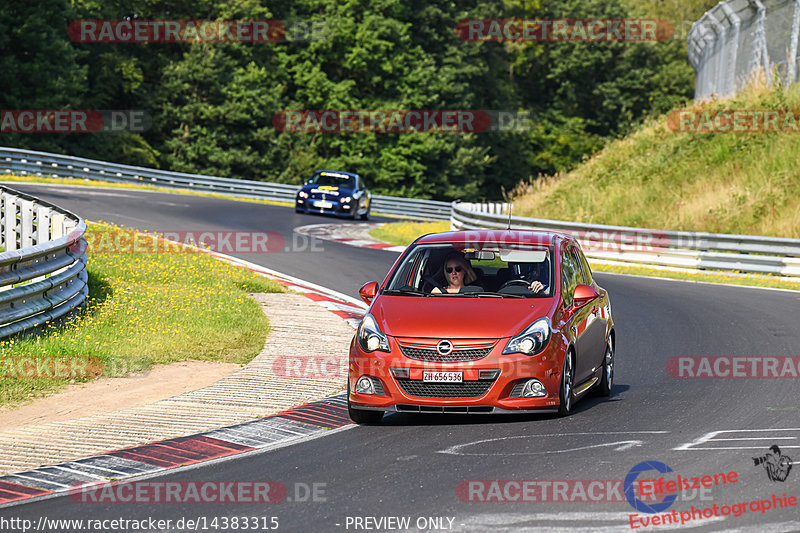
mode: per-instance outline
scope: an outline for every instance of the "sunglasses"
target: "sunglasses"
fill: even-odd
[[[448,267],[447,266],[446,271],[448,274],[453,272],[453,270],[460,273],[464,269],[460,266],[455,266],[457,267]]]

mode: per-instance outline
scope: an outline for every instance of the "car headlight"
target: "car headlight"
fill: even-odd
[[[348,203],[353,199],[350,197],[344,197],[340,199],[341,204],[342,203]]]
[[[364,352],[373,352],[377,350],[386,352],[390,352],[389,342],[387,337],[379,328],[373,316],[369,313],[364,316],[358,329],[357,334],[359,345]]]
[[[508,342],[502,353],[504,354],[521,353],[528,355],[534,355],[540,352],[547,346],[550,336],[551,330],[549,321],[546,317],[542,317],[534,322],[519,334],[511,338]]]
[[[300,191],[298,194],[299,197],[302,198],[308,198],[309,196],[309,194],[308,193],[304,191]]]

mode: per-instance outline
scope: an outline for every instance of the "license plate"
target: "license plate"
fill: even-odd
[[[463,380],[463,372],[459,371],[423,371],[423,382],[437,382],[448,383],[446,382],[461,383]]]
[[[332,208],[333,206],[332,202],[326,201],[315,201],[314,205],[316,206],[314,207],[325,208]]]

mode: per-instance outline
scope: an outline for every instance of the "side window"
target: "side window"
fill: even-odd
[[[589,266],[588,262],[586,258],[581,250],[576,248],[574,251],[579,259],[583,272],[583,283],[587,285],[591,285],[593,280],[591,270]]]
[[[562,290],[565,303],[570,305],[572,301],[572,297],[575,287],[582,282],[580,265],[574,253],[566,250],[562,250],[561,255],[562,285]]]

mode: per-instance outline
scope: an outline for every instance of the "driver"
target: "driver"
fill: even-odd
[[[524,280],[530,283],[528,288],[535,293],[537,293],[548,290],[548,275],[546,262],[538,262],[534,263],[510,263],[512,274],[512,279]]]

